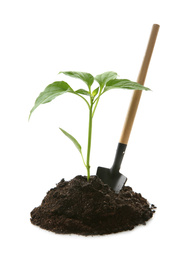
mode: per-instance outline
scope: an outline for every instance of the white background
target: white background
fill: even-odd
[[[183,165],[184,129],[183,117],[184,105],[184,86],[183,82],[184,66],[184,22],[182,1],[176,0],[132,1],[109,0],[77,1],[71,0],[49,1],[45,0],[19,1],[7,0],[0,3],[1,44],[0,53],[0,124],[0,172],[1,182],[0,195],[1,211],[0,216],[1,260],[14,259],[104,259],[184,259],[183,247],[184,217],[183,203],[184,169]],[[28,116],[37,96],[47,85],[56,80],[66,80],[75,89],[86,86],[81,82],[56,74],[62,70],[73,70],[90,72],[94,75],[111,70],[117,72],[121,77],[136,81],[152,26],[155,22],[161,25],[145,85],[153,90],[143,94],[121,170],[128,178],[128,184],[159,208],[153,218],[146,226],[137,227],[133,231],[98,237],[85,237],[73,235],[57,235],[40,229],[30,224],[30,211],[40,204],[47,191],[63,178],[68,180],[79,174],[86,174],[79,154],[71,142],[59,131],[58,127],[64,128],[76,137],[83,147],[84,155],[86,151],[87,125],[88,112],[85,103],[76,97],[68,94],[59,97],[49,104],[41,106],[34,112],[28,124]],[[131,91],[112,90],[102,97],[94,119],[93,140],[91,161],[93,175],[98,165],[110,167],[112,163],[131,95]]]

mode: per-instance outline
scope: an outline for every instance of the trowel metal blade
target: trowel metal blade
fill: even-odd
[[[117,193],[119,193],[122,188],[126,182],[127,180],[127,178],[122,174],[118,172],[117,173],[113,173],[112,174],[111,169],[100,167],[98,167],[97,171],[97,175],[104,183],[108,185]]]

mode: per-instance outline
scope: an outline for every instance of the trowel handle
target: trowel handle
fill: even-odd
[[[134,90],[134,92],[132,98],[127,115],[125,121],[124,125],[119,142],[123,144],[127,144],[128,142],[131,131],[136,113],[138,107],[142,92],[141,90]],[[154,47],[156,40],[158,32],[160,26],[158,24],[154,24],[152,28],[151,34],[149,40],[144,58],[142,64],[139,75],[137,81],[138,83],[143,85],[145,81],[146,76],[150,61]]]

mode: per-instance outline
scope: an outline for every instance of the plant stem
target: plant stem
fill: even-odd
[[[98,96],[94,102],[93,104],[96,103],[94,109],[93,110],[92,117],[93,117],[95,112],[100,98],[103,93],[101,88],[100,91],[100,92]]]
[[[92,114],[93,104],[93,100],[91,96],[90,98],[90,102],[89,117],[88,135],[88,140],[87,155],[86,167],[87,169],[87,180],[91,179],[90,178],[90,157],[91,147],[92,131]]]
[[[99,101],[99,96],[98,98],[95,105],[92,115],[92,117],[93,117],[97,106]]]
[[[77,93],[73,93],[75,94],[82,98],[86,103],[87,104],[89,109],[90,109],[90,106],[88,102],[84,97]]]

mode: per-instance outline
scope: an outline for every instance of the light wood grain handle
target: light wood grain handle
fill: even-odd
[[[136,113],[138,107],[142,92],[141,90],[134,90],[130,105],[128,111],[125,121],[124,125],[119,142],[127,145],[131,131]],[[154,47],[156,40],[158,32],[160,26],[158,24],[154,24],[152,28],[151,34],[148,43],[147,48],[145,54],[137,81],[138,83],[143,85],[145,81],[146,76],[150,61]]]

